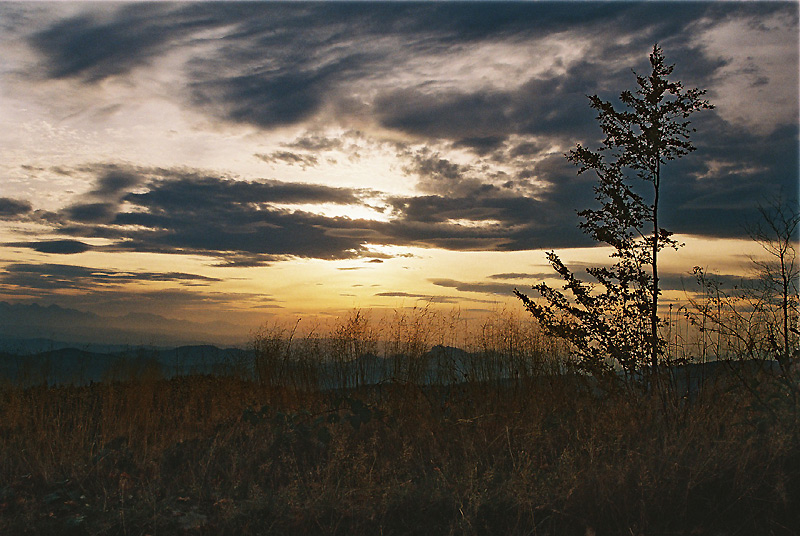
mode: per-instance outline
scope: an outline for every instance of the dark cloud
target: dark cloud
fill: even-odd
[[[283,258],[277,255],[255,254],[245,254],[237,252],[228,252],[220,262],[213,264],[213,266],[218,267],[248,268],[257,267],[265,267]]]
[[[58,173],[69,176],[88,174],[94,176],[94,188],[80,197],[80,201],[70,205],[62,210],[62,216],[73,222],[88,224],[106,224],[112,222],[120,207],[123,197],[133,189],[144,183],[152,174],[152,170],[133,166],[122,166],[111,164],[92,164],[73,169],[59,168]]]
[[[493,300],[487,300],[471,298],[465,298],[450,296],[410,293],[402,291],[387,291],[378,293],[373,296],[382,297],[407,298],[424,301],[431,303],[455,304],[467,301],[481,303],[493,303]]]
[[[496,150],[502,146],[506,138],[502,136],[479,136],[477,137],[468,137],[457,140],[453,145],[455,148],[465,147],[470,149],[479,155],[484,155]]]
[[[493,274],[488,276],[489,279],[502,280],[539,280],[553,277],[554,273],[538,272],[536,273],[507,273]]]
[[[80,77],[93,83],[114,75],[127,74],[130,70],[147,62],[164,51],[169,43],[197,26],[186,21],[168,6],[154,4],[114,6],[100,13],[82,14],[56,22],[50,27],[33,35],[29,43],[46,58],[47,75],[54,78]]]
[[[110,223],[114,218],[117,212],[118,206],[116,203],[80,203],[67,207],[64,211],[65,216],[72,221],[80,223]]]
[[[183,173],[179,170],[168,170],[163,173],[163,179],[154,181],[148,185],[149,191],[142,193],[131,193],[124,197],[125,201],[156,210],[160,213],[167,213],[172,210],[188,211],[214,207],[226,208],[234,205],[244,207],[276,203],[287,204],[316,204],[320,203],[349,204],[358,203],[360,195],[370,193],[365,191],[302,183],[290,183],[272,180],[250,181],[242,181],[210,176]]]
[[[462,292],[472,292],[501,295],[504,296],[513,296],[514,285],[483,282],[462,282],[451,279],[442,278],[428,279],[433,285],[456,289]]]
[[[376,293],[375,296],[388,297],[403,297],[424,298],[429,298],[431,295],[426,295],[410,293],[402,291],[386,291],[384,292]]]
[[[29,41],[42,56],[49,77],[78,77],[92,84],[114,75],[123,75],[165,53],[171,47],[206,42],[208,33],[218,31],[214,49],[193,55],[186,67],[191,81],[186,88],[193,104],[209,113],[236,122],[268,127],[292,124],[310,118],[330,104],[348,110],[352,89],[397,69],[407,59],[426,53],[444,53],[485,40],[522,42],[569,30],[597,38],[595,57],[616,57],[682,31],[686,20],[700,20],[709,5],[686,5],[676,17],[673,7],[583,3],[580,8],[552,3],[490,3],[421,5],[414,3],[379,3],[364,7],[346,4],[219,4],[215,3],[121,6],[98,12],[92,11],[63,20],[33,35]],[[544,123],[563,126],[569,116],[550,117],[538,109],[532,118],[522,98],[533,93],[547,102],[563,97],[565,77],[530,87],[517,96],[514,92],[473,92],[455,93],[423,91],[416,83],[379,96],[375,106],[385,126],[428,136],[447,137],[481,151],[518,128],[544,128]],[[623,32],[631,37],[625,46],[610,42],[605,36]],[[540,127],[531,125],[544,118]]]
[[[192,65],[192,82],[189,88],[195,105],[223,118],[267,128],[295,123],[311,118],[327,105],[348,109],[351,105],[350,88],[395,69],[405,59],[429,49],[440,51],[457,43],[467,43],[496,32],[512,35],[525,29],[521,18],[514,18],[525,10],[503,6],[500,10],[509,12],[507,16],[497,17],[497,6],[467,9],[468,16],[455,7],[388,4],[373,4],[366,10],[349,5],[277,6],[262,7],[254,18],[235,20],[240,32],[230,32],[216,58],[197,58]],[[391,37],[405,41],[408,46],[400,47],[384,43]],[[231,64],[242,68],[230,69]]]
[[[343,149],[342,148],[344,144],[341,138],[335,138],[323,136],[315,134],[310,134],[300,137],[285,146],[290,148],[299,149],[307,151],[326,151]]]
[[[762,280],[755,274],[738,275],[715,273],[704,270],[704,276],[707,283],[713,283],[720,291],[732,296],[739,295],[753,289],[761,288]],[[659,276],[660,282],[663,289],[684,291],[689,295],[702,295],[704,290],[696,274],[690,271],[682,273],[666,273],[663,278]],[[716,289],[711,292],[716,293]]]
[[[375,112],[383,126],[425,138],[430,137],[461,140],[465,138],[498,137],[513,131],[513,103],[509,94],[484,92],[474,93],[442,93],[432,94],[422,89],[401,89],[382,94],[375,101]]]
[[[433,152],[425,148],[413,154],[401,154],[409,163],[402,169],[406,174],[415,175],[419,178],[416,186],[420,191],[449,196],[460,196],[487,193],[495,187],[485,179],[485,175],[475,171],[472,165],[454,163],[450,160],[441,156],[438,152]]]
[[[8,246],[21,247],[29,248],[42,253],[57,254],[73,254],[82,253],[92,249],[92,246],[83,242],[75,240],[45,240],[47,241],[9,243]]]
[[[550,273],[545,272],[528,274],[522,273],[508,273],[491,275],[488,279],[501,280],[531,280],[529,284],[501,284],[487,281],[467,282],[444,278],[428,279],[432,284],[447,288],[452,288],[461,292],[479,293],[509,297],[513,295],[512,291],[516,288],[528,293],[532,285],[545,280],[559,279],[558,274],[554,271]],[[701,287],[698,283],[696,277],[690,272],[683,273],[665,273],[660,275],[660,286],[663,291],[684,291],[690,295],[698,295],[701,291]],[[724,274],[710,274],[709,279],[716,282],[721,290],[728,292],[750,288],[757,288],[759,282],[757,278]],[[572,268],[580,279],[590,282],[594,281],[591,277],[585,274],[581,276],[581,263],[576,263]]]
[[[29,214],[33,209],[31,203],[24,200],[20,200],[4,197],[0,197],[0,220],[9,219],[16,219],[21,216]]]
[[[375,296],[380,297],[407,298],[433,303],[439,303],[450,304],[459,303],[460,299],[453,297],[410,293],[401,291],[387,291],[385,292],[376,293]]]
[[[204,76],[209,80],[191,83],[194,104],[236,122],[249,123],[268,128],[296,123],[309,118],[321,107],[325,90],[330,83],[329,78],[335,78],[339,71],[336,67],[319,72],[299,73],[289,72],[277,75],[270,72],[250,75],[239,75],[210,80],[211,76]]]
[[[572,65],[566,72],[523,81],[517,88],[502,91],[498,90],[477,89],[472,92],[440,92],[432,94],[424,87],[395,90],[381,95],[375,100],[375,113],[383,126],[423,138],[433,137],[454,140],[455,145],[471,147],[480,155],[500,147],[510,135],[536,135],[572,143],[579,140],[596,139],[599,135],[591,112],[587,113],[587,95],[599,93],[604,85],[611,83],[613,87],[627,88],[634,81],[628,65],[611,70],[608,66],[584,61]]]
[[[470,193],[462,196],[435,195],[386,199],[391,207],[391,219],[387,221],[331,217],[306,211],[283,208],[287,205],[337,204],[359,206],[380,192],[273,180],[243,181],[214,176],[195,170],[173,169],[144,169],[108,172],[108,166],[96,166],[93,171],[97,176],[95,188],[83,196],[88,202],[78,202],[41,220],[50,222],[55,231],[76,238],[103,238],[113,241],[103,249],[110,250],[203,255],[219,259],[219,266],[243,267],[262,266],[286,257],[305,257],[332,259],[377,256],[366,249],[367,244],[432,247],[460,250],[511,250],[544,247],[548,245],[581,243],[579,233],[563,233],[564,215],[554,211],[548,204],[489,185],[466,181],[456,188]],[[431,173],[457,177],[459,170],[442,159],[432,163]],[[93,201],[104,195],[114,200],[105,202]],[[429,166],[429,161],[422,159],[419,167]]]
[[[216,176],[197,170],[169,169],[130,170],[96,167],[97,185],[85,197],[88,202],[71,205],[50,219],[56,232],[77,238],[109,238],[117,250],[203,255],[219,259],[219,266],[261,266],[290,257],[341,259],[370,255],[366,244],[431,247],[459,250],[489,250],[502,251],[590,246],[590,240],[579,231],[576,209],[594,206],[591,172],[580,176],[561,154],[540,157],[529,170],[544,185],[533,198],[531,179],[509,179],[500,185],[481,181],[474,166],[455,163],[430,150],[407,154],[407,172],[417,174],[428,189],[441,194],[384,198],[390,208],[390,221],[330,217],[312,212],[279,208],[290,204],[333,204],[361,206],[365,197],[380,196],[380,192],[269,180],[243,181]],[[703,143],[691,158],[664,166],[663,224],[672,231],[710,236],[746,236],[742,214],[755,214],[756,203],[768,193],[752,173],[741,167],[720,147],[729,142],[741,148],[741,158],[776,187],[785,185],[784,193],[797,191],[784,155],[797,153],[797,128],[786,129],[764,139],[747,134],[736,140],[730,126],[717,120],[718,145]],[[733,161],[725,173],[709,172],[709,158],[690,159],[701,154]],[[104,195],[115,201],[93,202]]]
[[[526,197],[497,197],[473,195],[469,197],[462,197],[450,198],[442,196],[422,196],[402,198],[393,198],[391,201],[395,209],[402,212],[404,219],[411,221],[428,223],[433,222],[446,222],[450,220],[466,220],[477,223],[489,221],[497,221],[505,227],[518,224],[528,223],[535,214],[540,211],[541,204],[533,199]]]
[[[126,193],[143,182],[143,176],[135,172],[123,169],[119,169],[111,165],[107,172],[98,178],[95,189],[91,191],[91,195],[101,198],[112,198]]]
[[[114,249],[216,256],[227,266],[260,266],[283,256],[298,256],[322,258],[348,258],[354,256],[371,233],[368,222],[361,223],[347,218],[330,218],[306,212],[276,208],[276,204],[360,204],[360,196],[372,193],[368,191],[268,180],[247,182],[205,175],[193,170],[147,170],[148,182],[131,179],[109,181],[109,175],[98,170],[97,187],[84,197],[94,200],[100,191],[114,190],[119,201],[78,203],[65,208],[60,215],[59,231],[77,237],[101,237],[115,240]],[[125,193],[125,188],[136,186],[137,191]]]
[[[0,273],[0,283],[14,287],[25,289],[56,290],[72,289],[87,290],[118,286],[124,283],[139,282],[175,282],[189,286],[206,285],[220,280],[215,278],[193,274],[178,272],[148,272],[144,271],[126,272],[81,266],[48,263],[38,264],[14,263],[6,266]]]
[[[392,231],[395,236],[412,238],[416,234],[416,239],[428,244],[449,249],[488,250],[517,250],[545,248],[557,244],[561,247],[584,245],[591,243],[576,229],[577,219],[573,212],[561,212],[549,203],[522,196],[500,196],[492,189],[483,194],[476,194],[466,197],[422,196],[407,198],[391,198],[391,203],[400,216],[394,223]]]
[[[168,43],[178,41],[190,32],[223,28],[229,29],[222,38],[226,54],[248,59],[267,57],[282,59],[286,57],[313,58],[309,53],[321,46],[334,44],[346,38],[394,35],[416,39],[433,37],[442,44],[468,43],[489,37],[521,35],[563,30],[574,24],[605,24],[631,11],[627,6],[587,4],[580,10],[557,4],[530,5],[491,2],[466,5],[428,5],[393,3],[373,4],[366,9],[356,4],[233,4],[157,5],[115,6],[100,13],[89,12],[56,22],[50,27],[33,35],[30,43],[47,58],[51,76],[58,77],[81,75],[91,81],[126,72],[162,52]],[[260,46],[257,53],[247,53],[234,45],[248,41]]]
[[[747,238],[746,224],[759,220],[758,205],[776,196],[795,204],[799,198],[798,168],[800,168],[798,125],[777,128],[771,135],[758,136],[711,116],[697,120],[698,136],[697,151],[683,159],[669,164],[663,169],[662,192],[663,206],[668,207],[663,213],[663,226],[675,232],[714,237],[728,237]],[[714,136],[699,136],[700,132],[713,132]]]
[[[654,42],[662,43],[692,79],[707,78],[724,60],[708,58],[687,39],[688,21],[704,29],[729,16],[766,16],[779,10],[796,17],[790,7],[777,3],[757,6],[718,6],[713,3],[683,3],[678,10],[672,3],[533,3],[479,2],[468,4],[376,3],[365,9],[354,4],[233,4],[225,3],[122,5],[103,10],[92,10],[54,23],[28,39],[41,55],[49,77],[78,77],[92,84],[112,75],[125,75],[176,47],[187,47],[191,54],[186,71],[192,81],[186,88],[194,104],[210,113],[234,121],[266,127],[296,123],[312,116],[330,104],[346,110],[354,90],[404,66],[405,60],[430,53],[452,53],[484,41],[526,43],[571,31],[592,43],[585,62],[570,67],[568,74],[547,73],[532,80],[519,79],[518,90],[437,91],[431,80],[413,81],[379,96],[374,107],[384,125],[425,136],[445,137],[482,151],[514,131],[572,131],[577,125],[572,103],[629,73],[628,65],[611,68],[608,58],[637,57]],[[210,43],[217,45],[195,53],[189,45]],[[647,60],[642,56],[633,67],[641,70]],[[626,39],[608,39],[621,34]]]
[[[275,163],[282,162],[291,165],[299,165],[304,168],[317,166],[319,162],[317,156],[287,151],[277,151],[269,154],[256,154],[255,156],[261,160],[268,163]]]
[[[512,250],[586,245],[590,242],[578,231],[575,211],[594,206],[591,172],[579,177],[560,151],[580,142],[596,147],[601,133],[585,95],[596,93],[615,102],[619,92],[636,84],[630,69],[647,72],[647,52],[657,40],[664,45],[668,61],[677,63],[676,76],[708,88],[728,59],[708,57],[686,34],[735,17],[763,17],[775,12],[796,18],[796,10],[785,4],[740,5],[705,3],[491,3],[377,3],[365,9],[359,4],[214,3],[114,6],[58,21],[29,38],[50,78],[74,77],[88,84],[129,73],[177,47],[184,47],[186,86],[174,88],[185,102],[214,117],[267,129],[316,119],[315,126],[277,152],[255,155],[265,161],[312,167],[321,164],[320,151],[354,152],[352,145],[314,130],[327,112],[342,120],[342,126],[375,123],[416,142],[398,149],[405,173],[414,177],[424,195],[388,198],[392,219],[387,222],[325,216],[308,212],[279,209],[278,205],[335,203],[361,206],[366,191],[273,181],[237,181],[196,171],[95,167],[96,187],[58,215],[39,215],[69,237],[108,237],[119,249],[209,255],[230,266],[257,266],[290,256],[336,259],[365,255],[365,243],[466,249]],[[725,121],[717,112],[705,112],[695,121],[697,153],[664,167],[662,214],[665,227],[677,232],[716,236],[744,236],[742,221],[754,217],[757,200],[777,190],[797,198],[798,136],[795,117],[769,135],[755,134]],[[589,46],[580,61],[565,65],[554,60],[548,71],[463,87],[402,73],[422,57],[456,55],[485,43],[538,44],[557,34],[580,36]],[[29,204],[1,198],[0,217],[17,218],[33,212]],[[446,152],[466,148],[474,159],[457,161]]]

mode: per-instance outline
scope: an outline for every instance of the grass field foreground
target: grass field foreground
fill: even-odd
[[[800,534],[800,445],[796,403],[781,378],[770,374],[717,374],[692,393],[631,387],[602,388],[588,377],[569,371],[566,349],[538,335],[529,323],[507,316],[489,322],[469,344],[476,353],[495,363],[457,383],[414,381],[415,362],[443,340],[436,322],[419,322],[419,314],[379,329],[360,313],[343,320],[329,338],[297,340],[290,346],[285,332],[267,330],[255,342],[261,358],[249,375],[162,377],[155,373],[121,381],[79,386],[2,387],[0,394],[0,534],[396,534],[545,534],[702,534]],[[355,381],[334,389],[311,389],[315,357],[345,363],[358,353],[381,348],[385,355],[403,354],[407,358],[395,381],[372,385]],[[514,370],[514,377],[492,377],[491,370]]]

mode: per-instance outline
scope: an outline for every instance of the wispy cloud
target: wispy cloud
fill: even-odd
[[[53,290],[70,289],[92,289],[101,286],[113,286],[131,282],[177,282],[188,285],[207,285],[221,280],[212,277],[178,272],[148,272],[142,271],[128,272],[81,266],[49,263],[41,264],[33,264],[15,263],[6,266],[0,274],[0,282],[5,285],[29,289],[49,289]]]

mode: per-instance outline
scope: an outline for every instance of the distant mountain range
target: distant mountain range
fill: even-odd
[[[88,345],[78,348],[62,342],[40,338],[7,340],[0,354],[0,378],[22,385],[61,384],[85,385],[90,382],[125,380],[152,373],[166,378],[189,374],[257,374],[258,362],[254,349],[222,348],[210,345],[194,345],[171,348],[150,346]],[[388,381],[414,381],[422,384],[441,383],[455,383],[492,376],[496,378],[511,376],[505,365],[495,363],[491,374],[486,367],[492,367],[489,361],[457,348],[436,346],[412,361],[405,356],[380,357],[372,353],[366,353],[355,359],[343,362],[331,359],[314,362],[309,369],[309,362],[281,359],[269,365],[270,381],[283,381],[289,378],[307,378],[315,386],[323,389],[361,385],[372,385]]]
[[[209,345],[195,345],[172,348],[162,348],[141,346],[122,349],[109,347],[107,352],[93,351],[71,347],[63,347],[27,354],[0,352],[0,377],[21,385],[60,384],[84,385],[92,382],[124,380],[140,377],[152,372],[161,377],[170,377],[189,374],[232,374],[237,366],[246,369],[252,365],[252,351],[235,348],[220,348]],[[24,341],[30,347],[47,344],[46,339]]]
[[[526,366],[498,354],[472,353],[453,347],[437,345],[421,355],[410,358],[405,355],[379,356],[373,353],[365,353],[354,359],[342,361],[330,355],[304,356],[306,360],[258,357],[253,349],[221,348],[211,345],[190,345],[171,347],[89,344],[77,347],[68,343],[42,338],[0,340],[0,381],[10,381],[22,386],[63,384],[84,385],[91,382],[128,380],[149,375],[164,378],[190,374],[244,375],[255,378],[261,373],[263,380],[277,384],[295,384],[298,380],[305,387],[326,389],[347,388],[391,382],[452,385],[472,381],[511,381],[526,374],[517,368]],[[764,373],[777,376],[780,372],[777,361],[734,360],[682,365],[670,370],[680,392],[696,392],[702,382],[728,375],[745,378]],[[545,368],[537,372],[546,376],[557,371]]]
[[[24,340],[43,339],[69,342],[73,347],[96,346],[170,346],[212,344],[228,346],[242,345],[247,342],[247,335],[242,327],[222,322],[200,323],[167,318],[159,315],[146,313],[131,313],[121,316],[104,316],[54,305],[44,306],[37,304],[12,304],[0,301],[0,350],[17,351],[11,346]],[[242,332],[238,338],[229,334]],[[53,348],[39,348],[40,351]]]

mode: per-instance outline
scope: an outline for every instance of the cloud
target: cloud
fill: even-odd
[[[543,248],[557,244],[561,247],[589,244],[589,240],[582,236],[575,226],[578,222],[573,213],[556,211],[551,204],[528,197],[504,195],[494,188],[487,188],[482,192],[465,197],[425,196],[402,198],[391,198],[390,202],[399,216],[390,230],[395,236],[418,240],[427,244],[452,249],[506,251]]]
[[[751,41],[766,31],[755,23],[762,19],[786,34],[797,26],[795,9],[779,4],[740,5],[620,3],[615,5],[531,3],[450,5],[377,4],[366,10],[351,4],[187,4],[75,8],[80,14],[49,22],[45,18],[28,38],[47,76],[99,87],[106,78],[131,76],[167,57],[176,62],[174,102],[215,119],[251,126],[262,132],[289,125],[302,134],[275,151],[255,155],[265,161],[324,171],[324,151],[357,151],[344,137],[358,135],[375,143],[396,143],[395,162],[422,195],[394,196],[370,192],[388,203],[390,221],[329,217],[321,210],[287,210],[284,205],[364,206],[365,191],[267,180],[241,181],[216,172],[95,165],[95,188],[58,213],[54,229],[75,238],[109,237],[119,249],[212,256],[224,265],[255,266],[294,256],[336,259],[364,256],[366,243],[472,250],[509,250],[568,247],[590,243],[577,229],[575,210],[594,206],[591,173],[579,177],[562,154],[579,141],[595,147],[601,135],[585,95],[595,93],[615,102],[620,91],[636,85],[629,68],[647,72],[646,52],[659,40],[687,86],[708,87],[721,104],[731,103],[732,87],[749,89],[741,94],[778,96],[796,109],[796,76],[780,77],[774,67],[796,52],[796,42],[783,44],[771,37],[767,45],[780,48],[777,62],[753,73],[746,46],[729,38],[741,27]],[[718,110],[697,115],[696,154],[664,167],[662,215],[665,226],[673,231],[711,236],[744,236],[740,220],[755,216],[755,204],[764,193],[797,192],[797,113],[769,121],[776,128],[750,131],[736,122],[730,108]],[[31,217],[32,207],[0,198],[0,218]],[[758,47],[758,58],[770,57],[768,48]]]
[[[509,96],[499,93],[478,92],[471,94],[458,92],[431,94],[420,89],[401,89],[387,92],[379,96],[375,102],[376,114],[382,126],[422,137],[430,137],[460,140],[471,137],[501,136],[509,132],[513,111]]]
[[[798,70],[786,67],[798,64],[798,12],[792,5],[775,5],[773,10],[754,10],[749,13],[745,12],[738,17],[726,17],[715,24],[699,23],[696,31],[692,33],[692,40],[706,57],[717,60],[717,68],[713,70],[714,88],[712,95],[718,105],[720,115],[732,123],[765,134],[782,125],[795,124],[798,113],[798,99],[784,89],[798,86]]]
[[[115,203],[79,203],[68,207],[64,211],[64,215],[71,221],[82,223],[109,223],[113,221],[119,206]]]
[[[97,290],[101,288],[116,287],[126,283],[175,282],[185,285],[207,285],[221,280],[211,277],[180,272],[153,272],[141,271],[127,272],[82,266],[46,263],[41,264],[13,263],[6,266],[0,273],[0,283],[20,289],[45,289],[49,291],[70,289],[89,290]]]
[[[58,173],[69,176],[87,174],[94,175],[94,188],[81,196],[79,202],[71,204],[62,210],[63,216],[72,221],[86,224],[97,223],[111,223],[120,207],[123,197],[133,189],[144,183],[151,174],[151,170],[141,167],[110,164],[92,164],[83,166],[77,169],[69,169],[59,168]]]
[[[465,220],[477,223],[484,222],[493,222],[507,226],[529,222],[532,215],[536,214],[542,203],[527,197],[499,197],[474,195],[467,197],[447,197],[435,195],[401,198],[393,198],[391,201],[394,208],[402,212],[404,218],[410,221],[421,222],[446,222],[456,220]]]
[[[218,262],[211,266],[220,267],[248,268],[257,267],[264,267],[283,259],[280,255],[256,254],[249,254],[238,252],[226,252],[225,256]]]
[[[458,303],[460,300],[454,297],[419,294],[400,291],[387,291],[385,292],[376,293],[375,296],[380,297],[407,298],[433,303]]]
[[[729,293],[733,291],[758,288],[761,282],[757,276],[724,274],[706,273],[707,281],[712,282],[718,285],[720,290]],[[682,290],[694,295],[698,295],[702,292],[702,288],[694,274],[690,272],[683,273],[666,273],[663,277],[659,274],[660,284],[661,288],[665,290]]]
[[[471,147],[479,156],[498,148],[512,135],[534,135],[572,143],[579,140],[596,139],[600,132],[594,133],[593,114],[586,113],[587,103],[586,95],[602,93],[606,85],[624,88],[631,84],[630,65],[611,66],[587,60],[574,62],[562,72],[547,73],[522,79],[513,89],[476,88],[468,92],[463,90],[444,90],[432,93],[424,84],[419,87],[389,90],[379,95],[374,104],[375,114],[382,126],[423,138],[438,138],[452,140],[456,146]]]
[[[524,291],[533,285],[527,284],[521,286],[517,284],[501,284],[487,281],[467,282],[444,278],[434,278],[429,280],[433,285],[455,289],[461,292],[480,293],[510,297],[514,288],[519,288]],[[662,291],[675,290],[679,291],[683,290],[693,294],[697,293],[700,289],[691,273],[667,273],[660,274],[660,287]],[[751,277],[722,274],[712,276],[720,285],[720,289],[731,290],[757,286],[758,280]],[[550,273],[535,273],[531,274],[515,273],[496,274],[489,276],[489,279],[500,280],[532,280],[531,283],[538,283],[544,280],[559,279],[558,274],[554,271]],[[570,263],[578,278],[590,282],[595,281],[586,274],[582,274],[582,263]]]
[[[301,150],[318,152],[322,151],[341,150],[344,144],[340,137],[328,137],[312,133],[308,133],[299,137],[290,143],[286,144],[287,147]]]
[[[569,79],[558,73],[548,77],[548,70],[564,71],[585,48],[593,58],[621,57],[658,39],[657,31],[669,36],[682,29],[675,19],[664,15],[664,7],[614,6],[584,6],[475,4],[471,6],[378,4],[364,10],[341,4],[328,6],[248,4],[233,6],[212,4],[125,6],[100,10],[85,9],[81,14],[60,20],[30,35],[29,42],[41,56],[48,76],[56,78],[76,77],[93,85],[111,76],[124,76],[179,47],[186,51],[184,93],[194,107],[216,117],[266,128],[300,123],[331,109],[340,112],[376,114],[383,125],[409,133],[448,138],[483,150],[511,132],[529,127],[533,119],[565,126],[567,117],[558,114],[570,106],[549,107],[551,100],[563,99]],[[503,57],[512,67],[485,64],[492,58],[480,55],[481,44],[515,47],[528,53],[528,58]],[[501,88],[521,86],[537,77],[546,81],[521,92]],[[708,8],[688,6],[681,10],[697,19]],[[627,46],[606,38],[618,32],[630,35]],[[465,80],[477,80],[484,89],[465,88]],[[533,90],[539,101],[525,101]],[[590,70],[581,80],[596,80]],[[374,102],[361,97],[378,92]],[[429,65],[441,66],[436,73],[429,72]],[[456,70],[463,62],[472,69]],[[573,76],[591,66],[586,63]]]
[[[402,169],[406,174],[415,175],[419,178],[417,185],[418,190],[425,192],[450,196],[462,196],[492,189],[493,185],[487,182],[485,177],[478,176],[471,165],[454,163],[437,152],[432,152],[428,148],[424,148],[411,155],[407,156],[408,164]]]
[[[542,154],[537,142],[516,141],[501,150],[537,154],[529,170],[532,178],[497,175],[481,181],[482,164],[461,164],[432,149],[403,150],[407,173],[418,175],[420,182],[432,194],[411,196],[388,196],[377,191],[262,179],[243,181],[205,170],[178,168],[147,168],[109,164],[84,166],[80,171],[96,175],[93,188],[56,214],[39,214],[39,221],[51,223],[54,231],[76,239],[105,238],[113,242],[110,248],[118,250],[202,255],[218,259],[219,266],[259,266],[294,257],[337,259],[372,256],[367,245],[435,247],[453,250],[484,250],[505,251],[586,246],[592,243],[577,227],[576,209],[593,206],[591,172],[580,176],[561,154]],[[664,168],[663,199],[665,227],[676,232],[712,236],[746,236],[741,215],[756,217],[754,200],[770,191],[750,173],[738,173],[735,164],[708,168],[701,159],[674,162]],[[764,139],[742,132],[737,138],[735,129],[716,118],[699,126],[717,130],[716,145],[701,145],[697,151],[719,162],[728,157],[722,147],[735,146],[742,157],[772,181],[769,188],[793,192],[798,187],[790,182],[793,171],[782,155],[797,155],[797,127],[777,132]],[[333,205],[363,207],[376,205],[375,198],[386,204],[388,221],[327,216],[313,206]],[[286,207],[303,206],[303,211]]]
[[[287,204],[317,204],[321,203],[344,204],[358,203],[361,195],[369,192],[313,184],[284,182],[273,180],[247,181],[228,179],[210,175],[189,174],[183,173],[179,170],[165,170],[160,180],[151,181],[148,185],[149,191],[141,193],[131,193],[125,196],[124,201],[161,211],[178,210],[186,210],[190,207],[200,207],[235,205],[250,206],[276,203]]]
[[[317,156],[287,151],[278,151],[268,154],[256,154],[255,156],[265,162],[270,163],[277,163],[282,162],[291,165],[299,165],[304,169],[308,167],[313,167],[317,166],[319,162]]]
[[[453,146],[457,148],[464,147],[468,148],[477,154],[482,156],[498,149],[502,146],[506,138],[502,136],[476,136],[474,137],[466,137],[458,140],[453,143]]]
[[[411,293],[400,291],[386,291],[374,294],[374,296],[381,297],[408,298],[424,301],[431,303],[435,303],[454,304],[466,301],[480,303],[494,303],[494,300],[486,300],[471,298],[465,298],[450,296],[435,295]]]
[[[12,220],[31,213],[33,209],[31,203],[27,201],[8,198],[6,197],[0,197],[0,220]]]
[[[143,176],[133,171],[115,166],[104,166],[107,171],[97,179],[95,189],[90,192],[90,195],[102,199],[115,199],[119,196],[129,192],[133,188],[139,185],[143,182]]]
[[[124,199],[134,210],[117,212],[112,216],[104,204],[94,214],[95,205],[68,207],[65,215],[74,221],[59,230],[78,236],[99,236],[118,239],[117,248],[141,251],[204,254],[223,258],[244,256],[251,262],[254,256],[267,255],[267,262],[278,256],[295,256],[333,259],[371,255],[364,248],[365,244],[407,245],[473,250],[504,250],[525,249],[545,242],[556,227],[538,202],[526,197],[484,197],[448,198],[440,196],[424,196],[391,200],[396,217],[389,221],[329,217],[304,211],[275,208],[272,202],[358,202],[358,192],[298,184],[274,183],[265,184],[205,178],[151,183],[149,192],[128,194]]]
[[[489,279],[502,280],[540,280],[554,277],[555,273],[538,272],[536,273],[518,273],[507,273],[493,274],[488,276]]]
[[[204,174],[195,170],[159,169],[139,170],[146,180],[133,179],[131,174],[114,176],[114,181],[99,165],[96,187],[82,198],[91,201],[75,203],[62,210],[56,226],[60,232],[77,237],[101,237],[116,240],[112,247],[122,250],[205,255],[221,258],[226,266],[260,266],[284,255],[321,258],[349,258],[355,256],[369,236],[375,233],[369,229],[370,223],[346,218],[331,218],[308,212],[280,208],[275,205],[360,204],[362,195],[373,195],[370,191],[301,183],[289,183],[272,180],[245,181]],[[101,194],[109,194],[118,201],[93,202]],[[125,191],[134,186],[136,191]]]
[[[292,257],[335,259],[376,256],[368,248],[369,244],[434,247],[458,250],[511,250],[541,247],[554,239],[562,216],[554,218],[546,203],[489,185],[461,188],[470,195],[455,197],[437,195],[395,198],[383,196],[391,208],[389,221],[328,216],[310,211],[316,205],[366,206],[382,193],[376,191],[270,180],[248,181],[230,179],[199,170],[148,168],[125,169],[120,166],[97,165],[84,168],[96,175],[95,186],[75,203],[48,217],[54,231],[79,239],[84,238],[105,238],[113,242],[106,250],[205,255],[219,259],[219,266],[257,266]],[[450,173],[449,163],[434,163],[435,173]],[[575,238],[561,232],[560,243],[571,243]],[[287,208],[293,205],[304,206],[303,210]]]
[[[513,296],[514,285],[501,284],[484,282],[462,282],[451,279],[436,278],[428,280],[435,285],[449,288],[453,288],[461,292],[473,292],[506,296]]]
[[[235,75],[225,78],[217,78],[190,84],[194,103],[235,122],[248,123],[267,128],[293,124],[309,118],[322,106],[324,89],[330,83],[329,78],[334,78],[339,69],[329,68],[319,72],[271,74]],[[215,103],[215,107],[208,107],[206,103]]]
[[[96,83],[112,76],[128,74],[131,70],[145,64],[166,51],[169,44],[202,25],[200,20],[191,20],[185,17],[187,10],[175,10],[165,5],[148,4],[115,6],[83,13],[57,21],[51,26],[31,35],[28,42],[44,57],[47,76],[54,78],[78,77],[88,82]]]
[[[68,240],[49,240],[33,242],[22,242],[10,243],[4,244],[8,246],[29,248],[42,253],[57,254],[73,254],[82,253],[90,250],[93,247],[81,241],[66,239]]]
[[[800,160],[798,125],[781,127],[766,136],[758,136],[713,117],[705,117],[695,122],[699,132],[714,132],[716,136],[698,140],[698,150],[687,158],[665,167],[662,188],[664,206],[669,208],[664,211],[664,227],[676,232],[715,237],[730,237],[747,238],[746,223],[758,220],[757,205],[772,197],[779,196],[789,201],[798,199],[797,164]]]

